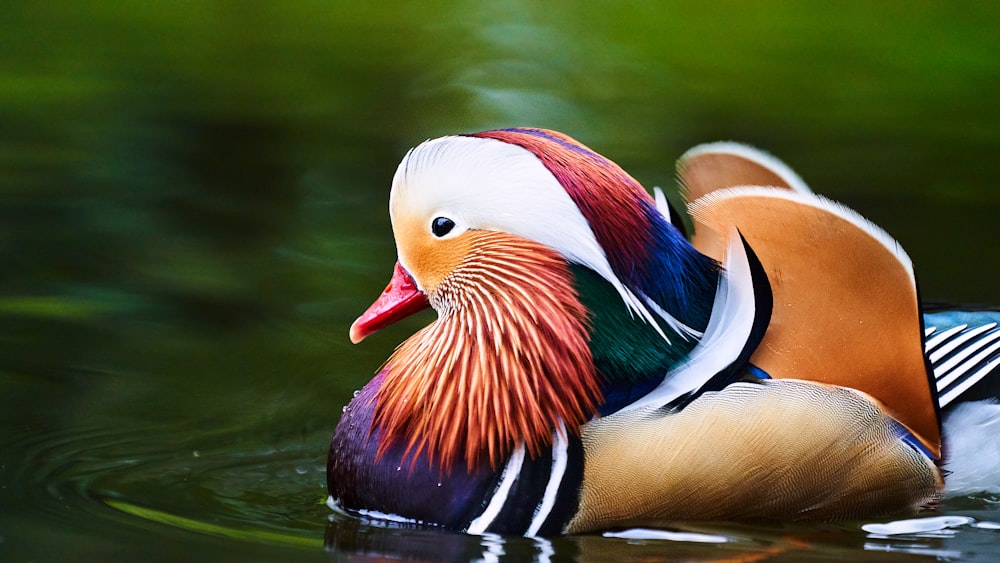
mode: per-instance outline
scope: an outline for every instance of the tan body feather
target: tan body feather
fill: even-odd
[[[676,414],[665,414],[650,409],[620,413],[592,421],[584,427],[585,471],[579,511],[566,528],[570,534],[624,526],[665,525],[671,521],[724,519],[827,520],[915,509],[934,500],[942,480],[934,464],[898,439],[898,426],[865,395],[833,386],[790,380],[732,385],[717,393],[707,393]]]

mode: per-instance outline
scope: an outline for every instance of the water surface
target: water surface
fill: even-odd
[[[693,144],[725,138],[753,143],[787,160],[815,190],[853,206],[897,237],[914,259],[924,298],[1000,304],[997,179],[1000,175],[1000,33],[1000,9],[987,5],[940,6],[906,3],[841,5],[831,13],[824,3],[717,3],[708,8],[663,4],[511,2],[485,7],[473,2],[355,4],[299,1],[274,4],[205,2],[189,5],[101,2],[66,5],[8,1],[0,27],[0,560],[369,560],[383,557],[426,560],[873,559],[928,558],[993,560],[998,556],[1000,508],[995,497],[950,500],[924,516],[969,516],[975,522],[928,533],[874,538],[856,522],[812,526],[678,523],[676,531],[695,535],[637,539],[590,536],[547,540],[465,536],[425,530],[391,529],[335,515],[325,506],[325,448],[343,406],[399,342],[432,317],[420,315],[352,347],[346,329],[388,280],[394,254],[385,201],[392,174],[405,149],[431,136],[503,126],[534,125],[565,131],[619,162],[647,186],[663,185],[674,200],[673,160]]]

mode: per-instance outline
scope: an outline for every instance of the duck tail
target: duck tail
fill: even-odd
[[[1000,308],[958,306],[934,303],[924,305],[925,349],[933,374],[943,417],[944,455],[943,469],[947,472],[945,496],[1000,493]]]
[[[942,412],[946,413],[960,403],[964,402],[985,400],[1000,401],[1000,308],[980,307],[963,307],[933,303],[922,306],[925,337],[925,352],[930,363]]]

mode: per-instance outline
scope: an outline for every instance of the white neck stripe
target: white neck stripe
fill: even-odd
[[[566,429],[564,424],[561,420],[553,433],[552,467],[550,476],[542,500],[536,509],[531,523],[524,536],[535,536],[551,512],[554,506],[567,465],[568,457],[568,440],[566,436]]]
[[[519,476],[524,458],[524,445],[522,441],[513,451],[503,472],[500,483],[486,508],[481,515],[472,521],[466,531],[470,534],[481,535],[487,530],[499,514],[505,503],[513,485]]]

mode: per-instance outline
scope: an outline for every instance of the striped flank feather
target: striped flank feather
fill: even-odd
[[[925,314],[925,350],[932,367],[939,396],[940,407],[946,408],[955,403],[959,398],[963,401],[982,399],[996,396],[996,382],[991,381],[991,374],[1000,373],[1000,310],[943,310]]]

